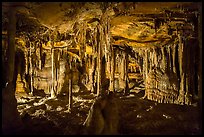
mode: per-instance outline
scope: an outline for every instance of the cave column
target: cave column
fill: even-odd
[[[54,66],[54,42],[52,42],[51,54],[52,68],[52,78],[51,91],[51,98],[55,98],[56,96],[55,89],[54,91],[55,81],[55,77],[54,73],[55,75]]]
[[[129,90],[128,81],[128,67],[129,61],[127,52],[124,52],[124,57],[125,55],[124,59],[125,57],[124,66],[124,74],[125,88],[125,92],[124,90],[125,95],[127,95]]]
[[[57,50],[54,50],[54,76],[55,74],[54,78],[55,80],[54,84],[54,88],[55,94],[58,94],[59,92],[59,86],[58,88],[59,84],[59,81],[58,81],[60,70],[60,53],[59,49],[55,49]]]
[[[111,43],[110,25],[110,18],[106,16],[104,16],[105,18],[104,17],[105,22],[103,27],[104,31],[105,41],[104,53],[105,53],[106,62],[105,62],[107,66],[106,69],[108,70],[110,82],[109,85],[109,90],[113,92],[114,92],[115,88],[114,83],[115,67],[115,58],[113,46]],[[106,73],[106,71],[103,72]],[[103,73],[102,75],[104,75]]]
[[[79,43],[80,47],[79,52],[79,56],[81,59],[80,66],[84,68],[85,71],[86,69],[86,55],[85,57],[86,51],[86,24],[84,23],[82,23],[81,30],[80,28],[79,32],[80,30],[79,39],[77,43]],[[79,75],[78,78],[78,84],[80,87],[81,89],[81,85],[82,83],[85,84],[82,82],[84,73],[84,72],[82,72],[83,74]]]
[[[198,18],[198,28],[200,28],[198,31],[199,47],[199,53],[200,51],[199,56],[200,62],[202,62],[202,45],[203,47],[202,42],[202,29],[203,31],[202,26],[202,12],[203,14],[202,9],[202,2],[199,7],[199,12],[200,14]],[[198,97],[200,102],[202,102],[202,92],[203,94],[202,89],[202,63],[198,63],[198,74],[197,72],[198,76]]]
[[[16,23],[16,9],[15,4],[17,3],[10,3],[8,13],[8,21],[9,19],[8,28],[8,47],[7,51],[8,63],[6,74],[7,77],[6,78],[7,82],[6,87],[2,89],[2,130],[3,134],[12,134],[12,132],[16,132],[14,131],[22,127],[22,122],[19,116],[19,114],[17,108],[17,102],[15,96],[15,83],[14,76],[17,75],[14,70],[15,68],[15,43]]]
[[[148,50],[146,48],[145,53],[145,80],[146,80],[148,73]]]
[[[90,74],[90,78],[91,88],[90,87],[92,93],[93,91],[94,93],[94,78],[95,74],[94,76],[95,68],[94,70],[95,66],[95,60],[94,55],[91,57],[92,61]],[[94,52],[93,54],[95,54]]]
[[[69,56],[69,68],[70,72],[69,70],[69,76],[68,89],[69,93],[68,91],[68,102],[69,100],[68,107],[68,111],[71,111],[73,102],[72,96],[72,92],[73,78],[73,67],[72,69],[73,60],[71,56]]]
[[[166,73],[166,68],[167,64],[166,66],[166,60],[165,47],[161,47],[162,61],[160,67],[164,73],[165,71]]]
[[[28,67],[29,62],[28,59],[28,53],[27,48],[24,53],[25,63],[25,74],[29,74]]]
[[[91,91],[94,92],[97,90],[95,89],[97,81],[96,80],[96,75],[97,77],[96,71],[97,67],[96,69],[97,61],[97,28],[94,29],[93,43],[92,52],[93,50],[92,60],[91,73],[91,77],[90,75],[91,79]]]
[[[121,54],[121,58],[119,64],[119,83],[120,89],[121,87],[124,91],[124,94],[127,94],[128,92],[128,55],[125,51],[121,51],[120,54]]]
[[[26,48],[24,53],[25,63],[25,69],[24,80],[23,81],[25,85],[24,85],[27,92],[30,93],[30,91],[29,84],[30,84],[28,80],[29,70],[29,56],[28,51]]]
[[[30,68],[30,91],[31,89],[30,94],[33,95],[33,89],[34,91],[33,86],[33,68],[32,55],[32,42],[29,42],[30,46],[29,53],[30,54],[29,58]]]
[[[152,70],[153,62],[153,49],[151,47],[149,53],[149,59],[148,57],[149,62],[149,66],[148,73]]]
[[[145,54],[143,58],[143,77],[145,85],[145,94],[143,98],[146,98],[146,96],[149,100],[149,92],[146,90],[150,87],[149,86],[147,82],[148,68],[148,51],[146,48],[144,51],[145,53],[143,54]]]
[[[173,73],[177,74],[176,69],[176,59],[175,61],[176,57],[176,49],[177,45],[175,43],[172,48],[172,60],[173,64],[172,62],[173,69],[172,67],[173,71]]]
[[[40,53],[39,66],[40,70],[42,70],[42,49],[43,51],[42,47],[42,43],[40,41],[39,43],[40,49]]]
[[[145,54],[146,51],[144,49],[144,57],[141,59],[143,59],[142,70],[143,74],[142,72],[143,76],[144,82],[146,78],[146,72],[145,74],[146,66],[145,68],[146,62],[146,52]]]
[[[172,62],[172,55],[171,46],[166,47],[169,49],[167,49],[168,55],[169,58],[168,59],[169,66],[167,67],[169,67],[169,71],[171,75],[173,71]]]
[[[118,53],[120,58],[118,58],[118,70],[119,76],[118,74],[119,84],[119,88],[125,89],[124,88],[124,84],[123,80],[124,72],[124,61],[122,53],[122,50],[121,52],[120,49]]]
[[[97,97],[99,95],[101,88],[101,69],[102,55],[102,50],[101,52],[102,48],[101,50],[102,46],[102,40],[101,42],[102,38],[101,39],[102,35],[101,32],[102,34],[102,29],[100,25],[98,25],[97,28],[98,29],[97,34],[97,41],[98,49],[97,54],[98,52],[97,63]]]
[[[109,90],[114,92],[115,90],[115,83],[114,85],[115,79],[115,55],[112,45],[111,47],[111,56],[110,60],[111,58],[110,63],[110,85]]]
[[[81,64],[82,66],[86,65],[82,63],[85,63],[85,59],[86,45],[86,27],[84,23],[82,25],[80,36],[80,43],[79,41],[80,45],[79,55],[82,61],[81,63],[83,64]]]
[[[184,58],[184,45],[183,40],[181,34],[178,35],[179,40],[178,55],[179,60],[179,64],[180,78],[181,78],[180,83],[179,95],[178,100],[179,102],[178,103],[184,104],[185,102],[184,103],[185,99],[185,95],[184,97],[185,93],[185,83],[186,85],[185,79],[184,64],[185,63]]]

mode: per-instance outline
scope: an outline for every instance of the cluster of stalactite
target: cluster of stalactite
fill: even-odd
[[[104,35],[104,29],[101,24],[98,24],[95,29],[94,27],[93,33],[92,40],[92,53],[93,51],[91,58],[91,67],[90,74],[91,72],[89,79],[90,77],[90,83],[92,87],[90,88],[92,92],[97,92],[95,93],[99,94],[101,90],[101,86],[102,82],[106,77],[105,68],[105,62],[106,58],[105,57],[104,50],[103,50],[105,45],[104,41],[105,36]],[[103,59],[103,64],[102,62]]]
[[[195,61],[199,59],[199,55],[195,55],[198,50],[198,44],[196,39],[186,39],[179,34],[177,38],[173,44],[166,45],[162,47],[158,47],[148,48],[144,49],[145,55],[143,59],[143,76],[145,80],[145,96],[148,99],[163,103],[190,104],[192,104],[193,96],[196,96],[198,91],[198,77],[197,73],[198,69],[198,62]]]
[[[140,55],[143,53],[139,53],[144,51],[136,48],[133,50],[134,55],[133,53],[133,57],[131,56],[129,56],[129,63],[130,63],[128,67],[129,69],[128,68],[129,71],[127,72],[134,73],[140,73],[141,75],[142,71],[143,61],[143,57]]]
[[[92,54],[89,56],[87,56],[87,61],[89,76],[87,82],[88,80],[89,89],[93,92],[97,93],[97,95],[104,91],[102,89],[104,83],[106,79],[109,79],[109,90],[113,92],[114,92],[116,88],[118,90],[123,90],[126,94],[128,91],[128,54],[125,50],[122,50],[118,48],[116,48],[111,44],[112,38],[110,34],[110,19],[109,17],[104,15],[101,19],[100,23],[91,31],[93,31],[91,36],[92,42]]]
[[[61,91],[64,82],[66,66],[66,63],[69,63],[68,59],[67,61],[69,51],[68,46],[72,47],[69,45],[63,46],[65,47],[58,47],[53,45],[55,44],[56,46],[56,39],[46,42],[48,41],[42,41],[38,39],[34,40],[36,41],[32,41],[27,37],[25,35],[25,41],[26,45],[24,46],[27,48],[23,48],[23,45],[19,45],[16,52],[19,63],[17,63],[18,76],[17,79],[17,92],[19,91],[23,92],[25,91],[33,95],[38,92],[42,91],[46,94],[51,94],[51,97],[56,97]],[[45,45],[49,44],[48,43],[51,45],[50,47]],[[23,61],[23,65],[18,65],[22,63]],[[21,84],[22,86],[24,88],[21,88]],[[25,71],[20,71],[23,70]]]
[[[81,57],[84,61],[82,61],[85,65],[86,70],[88,78],[86,81],[88,89],[92,92],[96,92],[98,96],[102,89],[102,83],[106,78],[110,79],[110,90],[114,92],[114,72],[113,74],[114,68],[114,52],[112,44],[111,46],[110,27],[110,19],[106,16],[104,15],[95,27],[91,29],[87,35],[89,35],[89,38],[91,42],[89,44],[92,48],[92,52],[90,55],[86,55],[85,58]],[[84,38],[83,41],[89,41]],[[86,52],[82,50],[81,50],[80,52]],[[84,43],[84,45],[86,44],[88,43]]]

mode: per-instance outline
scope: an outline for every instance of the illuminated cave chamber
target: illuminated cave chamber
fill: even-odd
[[[73,89],[79,92],[87,91],[98,95],[104,82],[109,79],[110,85],[109,90],[115,92],[122,92],[126,94],[133,92],[144,92],[144,98],[155,101],[159,103],[166,103],[185,104],[189,105],[202,98],[201,83],[201,35],[202,31],[201,26],[201,9],[198,3],[136,3],[131,3],[46,3],[25,3],[10,5],[3,2],[2,25],[2,52],[3,74],[5,78],[4,83],[5,88],[9,80],[16,84],[16,94],[23,92],[35,95],[40,94],[49,95],[54,98],[64,94],[71,93]],[[7,9],[13,7],[19,7],[15,9],[16,13]],[[3,95],[5,102],[12,99]],[[14,80],[8,76],[14,75]],[[11,48],[15,45],[15,51]]]

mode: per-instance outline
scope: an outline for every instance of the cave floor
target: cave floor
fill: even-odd
[[[202,130],[201,128],[202,118],[201,114],[197,106],[184,106],[173,104],[166,104],[156,103],[152,101],[144,99],[141,100],[142,94],[138,93],[134,93],[127,96],[119,95],[120,101],[119,105],[120,107],[119,134],[124,135],[173,135],[177,134],[184,135],[194,135],[201,134]],[[31,135],[35,134],[46,135],[73,135],[82,134],[81,126],[85,120],[88,114],[89,109],[92,104],[95,97],[93,94],[82,92],[84,93],[73,93],[73,107],[71,111],[71,114],[68,110],[68,97],[64,95],[61,96],[56,99],[51,99],[47,96],[29,96],[24,93],[20,93],[16,94],[18,104],[17,108],[23,121],[24,125],[16,134],[20,134]]]

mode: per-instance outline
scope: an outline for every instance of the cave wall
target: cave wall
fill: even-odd
[[[145,66],[144,75],[145,73],[145,98],[156,101],[160,103],[168,103],[185,104],[189,105],[193,103],[194,99],[198,96],[198,73],[199,57],[199,53],[198,40],[193,38],[186,40],[184,36],[178,35],[178,39],[173,42],[160,48],[150,48],[145,50],[144,64]],[[150,55],[155,54],[152,56]]]

